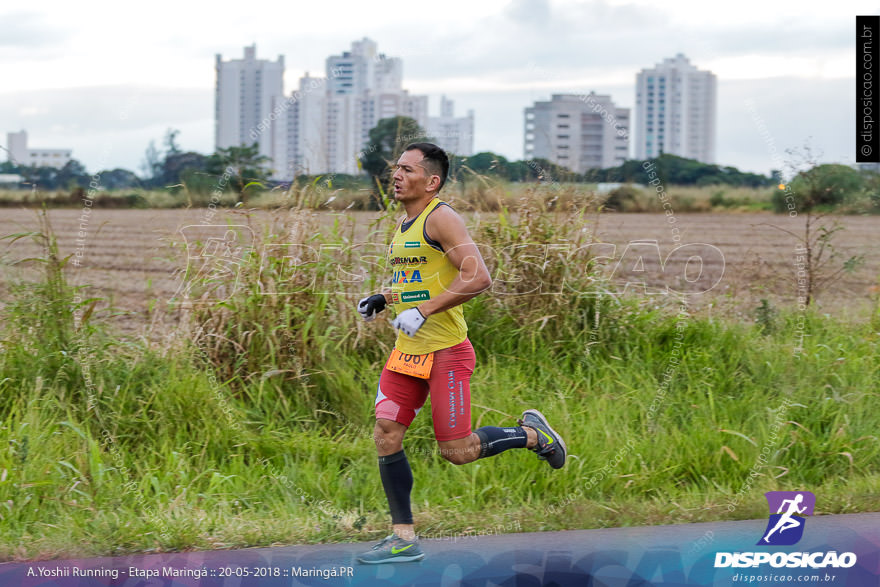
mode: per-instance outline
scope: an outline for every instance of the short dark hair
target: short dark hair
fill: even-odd
[[[441,181],[437,191],[439,192],[444,185],[448,175],[449,167],[449,160],[445,151],[434,143],[420,142],[410,144],[405,147],[404,151],[418,150],[422,153],[430,174],[439,176]]]

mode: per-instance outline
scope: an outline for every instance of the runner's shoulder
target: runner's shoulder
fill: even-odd
[[[426,224],[434,225],[440,222],[453,222],[462,226],[464,226],[464,219],[448,202],[442,202],[431,211],[426,220]]]

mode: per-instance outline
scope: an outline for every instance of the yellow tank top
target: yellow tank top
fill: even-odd
[[[396,313],[419,305],[445,291],[458,274],[458,269],[448,260],[439,243],[428,237],[425,230],[425,223],[429,214],[440,205],[449,205],[435,197],[420,215],[409,222],[404,222],[395,233],[388,250],[388,259],[392,272],[392,302]],[[467,335],[467,327],[463,314],[462,306],[458,305],[448,310],[432,314],[412,338],[399,331],[395,347],[406,354],[425,354],[453,346],[464,341]]]

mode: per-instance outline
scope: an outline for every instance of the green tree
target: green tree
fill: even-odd
[[[862,175],[864,186],[864,194],[868,203],[870,212],[880,212],[880,173],[873,171],[863,171]]]
[[[155,141],[151,140],[145,151],[144,158],[141,164],[141,169],[145,183],[149,186],[153,187],[161,183],[160,178],[162,170],[162,163],[163,159],[161,154],[155,145]]]
[[[481,152],[468,157],[462,163],[475,173],[483,175],[494,175],[501,178],[508,179],[508,170],[510,163],[504,156],[491,152]]]
[[[384,208],[384,203],[380,193],[387,190],[390,183],[390,168],[397,160],[407,145],[411,143],[429,140],[425,132],[414,119],[403,116],[397,116],[380,120],[374,128],[370,130],[368,144],[360,153],[359,161],[361,168],[369,174],[378,191],[373,191],[373,204],[379,208]]]
[[[51,167],[21,166],[18,172],[25,178],[25,182],[34,186],[40,189],[56,189],[58,186],[57,178],[59,170]]]
[[[229,170],[231,174],[229,184],[237,188],[238,203],[245,204],[247,199],[247,189],[254,185],[260,186],[265,184],[273,171],[266,166],[270,160],[267,156],[259,154],[259,144],[255,142],[249,146],[244,145],[219,149],[206,160],[206,170],[219,178]]]
[[[849,198],[863,189],[864,183],[862,176],[855,170],[845,165],[837,164],[822,164],[813,166],[808,169],[797,174],[790,183],[790,190],[786,190],[789,198],[788,202],[778,193],[774,199],[774,207],[777,212],[785,212],[789,210],[785,203],[790,203],[792,196],[798,212],[804,212],[811,211],[817,208],[832,208],[845,202]]]
[[[704,185],[723,184],[738,186],[760,187],[775,184],[773,178],[752,173],[744,173],[733,167],[727,166],[723,167],[664,153],[654,159],[655,170],[663,180],[664,184],[679,185]],[[619,166],[602,170],[589,171],[583,178],[588,181],[627,182],[645,183],[644,161],[628,160]]]
[[[169,186],[176,186],[180,184],[194,172],[206,172],[208,157],[196,152],[181,152],[179,151],[174,153],[170,152],[166,155],[161,167],[161,179],[162,185]]]
[[[84,188],[88,186],[91,179],[85,167],[78,160],[72,159],[65,164],[63,168],[59,170],[56,176],[56,187],[67,189]]]
[[[134,173],[129,170],[120,168],[109,170],[104,170],[99,173],[100,177],[100,184],[109,190],[116,189],[125,189],[140,186],[141,182],[139,178]]]
[[[178,129],[167,128],[165,136],[163,140],[166,147],[166,158],[181,153],[181,150],[178,145],[176,140],[180,132]]]

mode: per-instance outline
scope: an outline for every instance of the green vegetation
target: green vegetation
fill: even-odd
[[[836,164],[812,164],[810,168],[797,174],[784,189],[774,192],[773,203],[774,211],[779,213],[825,211],[832,211],[850,202],[861,194],[865,187],[865,180],[861,174],[848,166]]]
[[[354,227],[341,222],[321,236],[310,210],[280,211],[271,231],[260,236],[259,247],[297,241],[321,253],[312,257],[280,247],[270,256],[250,255],[238,275],[239,286],[218,295],[217,282],[194,283],[188,321],[161,347],[113,335],[94,303],[68,284],[49,225],[31,236],[44,246],[44,280],[15,283],[0,313],[0,558],[9,559],[372,539],[387,533],[388,520],[371,437],[376,378],[394,339],[385,319],[363,324],[354,310],[355,299],[379,283],[339,282],[339,268],[357,274],[363,257],[380,252],[393,225],[391,212],[370,227],[376,251],[353,241]],[[513,244],[584,242],[588,208],[574,195],[551,190],[473,225],[474,239],[499,253],[487,259],[497,278],[493,292],[471,301],[465,309],[479,363],[473,379],[473,425],[512,424],[524,408],[538,406],[565,436],[571,452],[567,467],[555,473],[525,450],[456,468],[438,456],[427,409],[408,432],[406,446],[415,473],[414,508],[420,533],[477,532],[516,522],[526,531],[765,517],[764,490],[808,489],[819,495],[818,513],[876,511],[880,508],[880,412],[880,336],[875,319],[844,322],[815,313],[761,305],[752,325],[697,317],[679,300],[656,296],[618,298],[588,258],[552,253],[540,264]],[[300,259],[295,274],[281,261],[284,254]],[[381,270],[371,265],[370,278],[381,280]]]
[[[378,210],[385,183],[363,176],[332,174],[297,177],[292,183],[273,187],[264,177],[245,172],[223,175],[227,160],[221,161],[213,156],[207,161],[218,170],[217,174],[193,169],[186,170],[181,182],[166,189],[142,188],[103,190],[90,194],[80,187],[69,190],[0,190],[0,206],[17,206],[82,207],[84,198],[90,195],[96,208],[178,208],[215,206],[230,207],[240,203],[250,208],[277,208],[296,209],[303,207],[318,210]],[[654,187],[626,184],[600,196],[597,191],[597,184],[560,182],[543,167],[534,168],[535,177],[513,182],[475,171],[457,159],[453,159],[451,175],[445,190],[461,209],[497,211],[503,206],[515,206],[519,199],[533,192],[537,186],[551,199],[556,195],[601,203],[607,211],[632,212],[650,212],[663,211]],[[675,213],[696,212],[749,212],[772,211],[779,213],[804,210],[799,179],[784,188],[719,185],[696,186],[671,184],[663,186]],[[833,182],[831,189],[821,193],[836,193],[827,202],[810,208],[810,212],[842,214],[880,214],[880,175],[866,172],[860,174],[844,167],[847,171],[844,183]],[[853,192],[853,176],[859,184]],[[377,193],[377,185],[382,185],[382,192]]]
[[[317,210],[366,210],[379,208],[376,201],[376,184],[370,184],[368,178],[339,174],[329,174],[313,177],[301,176],[288,186],[265,189],[266,184],[250,183],[245,187],[247,208],[279,209],[293,209],[304,207]],[[548,201],[561,194],[570,199],[600,203],[612,197],[611,193],[598,197],[595,184],[528,182],[504,182],[474,173],[463,174],[459,180],[450,180],[445,189],[459,208],[486,211],[497,211],[503,206],[516,206],[518,200],[532,193],[540,186]],[[211,187],[199,183],[209,175],[194,175],[197,181],[182,183],[173,190],[139,189],[100,191],[93,197],[94,208],[172,208],[205,207],[211,203],[223,207],[234,207],[240,200],[240,194],[234,191],[212,192]],[[741,211],[771,211],[774,188],[732,188],[728,186],[667,186],[667,193],[676,212]],[[87,195],[85,190],[78,188],[70,192],[53,191],[0,190],[0,206],[59,207],[81,208]],[[653,189],[624,185],[621,189],[628,195],[624,198],[612,199],[606,209],[627,212],[651,212],[663,209]]]
[[[572,183],[614,182],[644,184],[648,181],[645,165],[649,161],[629,160],[614,168],[589,170],[583,174],[578,174],[547,160],[510,161],[500,155],[489,152],[484,152],[460,159],[460,165],[477,173],[493,176],[508,181],[527,181],[539,179],[549,182]],[[758,188],[771,186],[775,183],[773,178],[754,173],[742,172],[733,167],[705,163],[668,154],[663,154],[653,160],[654,168],[665,185],[700,186],[722,185]]]
[[[689,159],[669,154],[663,154],[651,161],[664,185],[688,185],[701,186],[720,185],[750,187],[755,188],[772,186],[775,182],[773,178],[758,174],[740,171],[734,167],[703,163],[693,159]],[[618,167],[587,173],[585,179],[597,181],[647,183],[645,168],[648,161],[629,160]]]
[[[370,177],[373,196],[372,199],[373,209],[383,209],[387,206],[382,195],[387,192],[391,182],[391,165],[395,164],[406,146],[411,143],[428,140],[425,132],[414,119],[404,116],[396,116],[380,120],[374,128],[369,131],[369,138],[368,145],[359,153],[358,164]]]
[[[151,141],[145,153],[142,178],[125,169],[103,170],[91,176],[78,161],[72,160],[62,169],[28,167],[9,162],[0,162],[0,173],[19,174],[25,179],[16,189],[0,190],[0,206],[80,206],[84,197],[90,197],[96,207],[121,208],[165,208],[243,205],[250,207],[376,210],[385,209],[390,165],[408,143],[431,139],[413,118],[401,116],[381,120],[370,130],[368,143],[358,154],[358,168],[365,173],[354,175],[334,173],[313,176],[299,175],[288,181],[273,181],[268,158],[260,154],[257,143],[220,149],[209,155],[179,149],[176,129],[167,129],[161,150]],[[497,210],[502,206],[511,206],[525,192],[540,184],[578,194],[585,200],[594,198],[599,183],[626,184],[605,195],[607,211],[650,212],[661,208],[645,167],[649,165],[676,212],[737,211],[811,212],[849,214],[880,214],[880,173],[856,170],[841,164],[820,164],[807,145],[803,151],[788,151],[800,161],[787,164],[794,178],[779,189],[778,170],[770,177],[664,153],[651,161],[628,160],[614,168],[589,170],[581,175],[545,159],[511,161],[497,153],[483,152],[465,157],[451,155],[447,193],[457,193],[460,205],[478,210]]]

